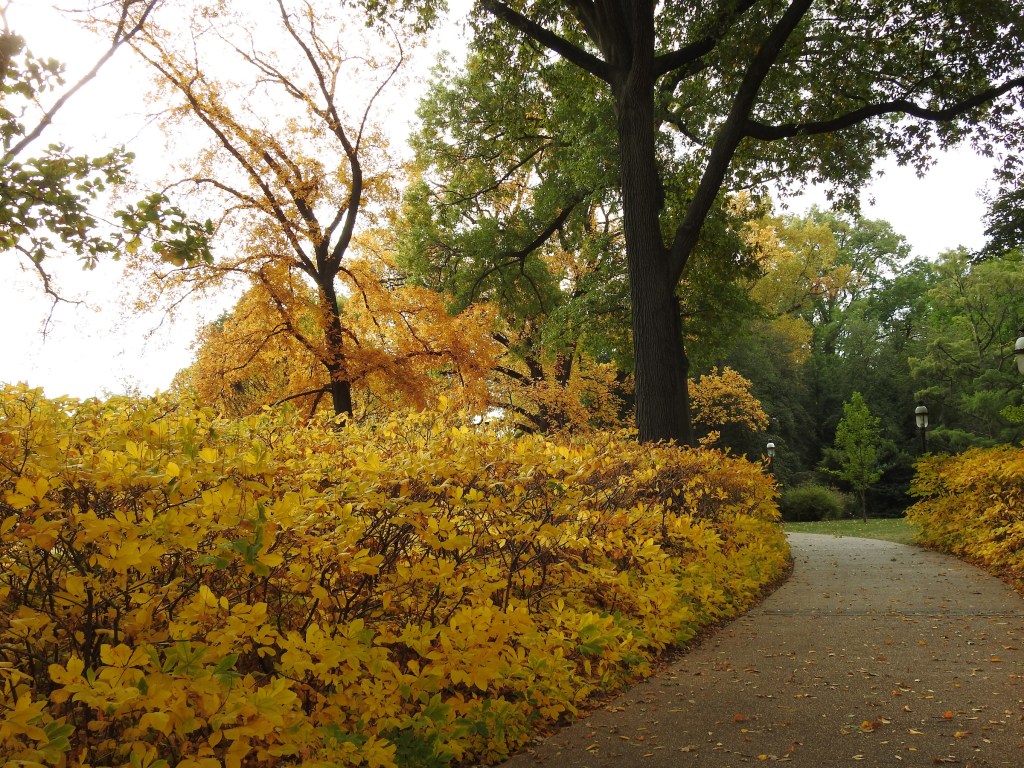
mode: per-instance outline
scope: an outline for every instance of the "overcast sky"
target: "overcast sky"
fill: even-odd
[[[6,331],[0,363],[0,382],[27,381],[30,385],[44,387],[48,395],[68,394],[79,398],[134,389],[147,393],[167,388],[175,372],[191,362],[190,346],[197,323],[215,317],[232,302],[228,299],[189,309],[178,323],[161,322],[161,317],[135,317],[126,311],[127,295],[120,287],[117,263],[105,263],[93,272],[82,272],[74,261],[52,263],[64,291],[86,301],[80,306],[59,305],[54,311],[45,338],[40,332],[52,306],[34,277],[15,268],[9,254],[0,266],[0,322]],[[912,244],[915,254],[928,257],[961,245],[974,249],[983,245],[981,192],[991,180],[992,162],[962,150],[943,156],[927,176],[919,180],[913,171],[884,163],[885,176],[866,190],[862,198],[865,216],[886,220]],[[126,66],[131,54],[123,50],[94,83],[76,97],[59,119],[47,141],[68,140],[71,135],[83,151],[102,152],[121,142],[139,153],[141,170],[145,170],[146,147],[158,146],[151,128],[147,129],[140,96],[144,87],[144,72]],[[70,70],[87,63],[95,55],[88,38],[61,21],[48,8],[48,0],[17,0],[8,17],[14,29],[25,36],[34,52],[68,61]],[[812,191],[806,198],[791,202],[791,211],[800,212],[813,203],[824,205],[824,197]]]

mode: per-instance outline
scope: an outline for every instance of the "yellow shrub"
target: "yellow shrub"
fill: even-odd
[[[0,760],[28,765],[205,766],[444,765],[454,759],[496,760],[523,743],[538,723],[571,716],[586,696],[647,672],[650,660],[669,645],[690,639],[703,624],[742,611],[783,568],[787,555],[774,504],[774,490],[756,466],[715,452],[638,445],[621,436],[590,435],[586,444],[560,444],[465,426],[458,415],[421,414],[370,426],[305,425],[281,412],[232,421],[161,398],[100,401],[45,400],[38,391],[10,387],[0,397]]]
[[[912,490],[921,500],[908,510],[907,517],[921,527],[920,538],[924,543],[972,561],[1012,577],[1019,585],[1024,586],[1024,448],[1010,446],[975,450],[956,456],[934,456],[919,462]]]

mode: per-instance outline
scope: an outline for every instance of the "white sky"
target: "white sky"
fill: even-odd
[[[230,299],[188,309],[177,323],[162,322],[159,316],[130,316],[124,291],[120,289],[118,264],[107,261],[93,272],[83,272],[73,260],[49,264],[64,292],[86,300],[85,306],[57,306],[45,337],[41,333],[51,305],[34,277],[17,269],[7,254],[0,263],[0,328],[5,329],[0,365],[0,382],[27,381],[30,385],[43,387],[50,396],[68,394],[78,398],[137,389],[145,393],[167,388],[175,372],[192,362],[190,346],[197,323],[214,318],[232,303]],[[979,194],[991,180],[992,161],[961,151],[945,155],[925,177],[919,180],[913,171],[884,163],[885,176],[866,190],[862,198],[865,216],[887,220],[908,239],[917,255],[930,257],[955,246],[979,247],[984,243],[981,219],[985,209]],[[147,78],[140,66],[130,66],[131,53],[123,50],[88,88],[78,94],[61,115],[44,141],[73,141],[84,152],[104,152],[121,142],[138,153],[137,169],[144,174],[148,148],[161,146],[154,127],[147,128],[142,99]],[[95,43],[51,11],[49,0],[16,0],[8,19],[37,55],[57,57],[69,64],[69,76],[96,57]],[[812,193],[790,205],[798,213],[813,203],[824,204],[823,196]],[[159,153],[150,150],[148,158],[159,161]],[[451,4],[465,6],[466,0]]]

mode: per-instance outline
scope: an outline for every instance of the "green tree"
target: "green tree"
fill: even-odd
[[[854,392],[850,401],[843,404],[843,416],[836,429],[834,448],[839,467],[835,474],[850,485],[859,498],[863,520],[867,520],[866,499],[866,490],[881,479],[883,473],[880,461],[882,442],[878,418],[873,416],[860,393]]]
[[[1013,347],[1024,319],[1020,298],[1024,293],[1024,262],[1019,251],[1011,251],[1002,257],[977,261],[961,249],[944,253],[932,267],[934,276],[927,296],[928,304],[922,345],[908,358],[917,391],[929,407],[933,450],[959,451],[974,445],[990,445],[1017,442],[1024,434],[1020,425],[1007,422],[1004,410],[1021,404],[1020,378],[1014,362]]]
[[[423,125],[413,138],[419,175],[405,196],[400,266],[417,282],[454,296],[453,311],[460,311],[474,302],[490,302],[500,307],[500,325],[494,337],[506,348],[508,365],[499,366],[494,389],[502,408],[510,408],[505,392],[533,386],[543,378],[564,387],[583,358],[616,367],[623,381],[633,370],[628,276],[625,267],[620,196],[616,174],[612,106],[606,94],[568,62],[552,60],[531,78],[523,76],[533,65],[505,65],[508,46],[474,48],[463,74],[440,69],[419,110]],[[680,307],[684,329],[699,340],[705,360],[735,332],[737,326],[719,322],[722,310],[740,314],[751,302],[736,280],[738,274],[752,275],[755,265],[740,235],[744,221],[760,208],[748,197],[728,201],[709,217],[706,236],[685,277],[691,289]],[[561,420],[557,415],[534,411],[523,426],[545,429]],[[672,185],[665,192],[680,200],[686,189]],[[525,49],[516,54],[528,60],[543,54]]]
[[[988,209],[985,216],[985,233],[987,241],[980,254],[982,258],[998,257],[1012,250],[1024,251],[1024,189],[1018,188],[1011,183],[1005,185],[999,192],[988,200]]]
[[[814,210],[803,216],[766,217],[750,223],[747,234],[761,261],[763,274],[749,289],[761,309],[760,317],[747,325],[725,357],[728,363],[752,380],[755,392],[775,419],[771,437],[776,444],[787,446],[778,470],[799,473],[817,467],[834,436],[844,402],[858,388],[874,411],[884,414],[886,424],[901,424],[906,403],[912,401],[913,391],[907,364],[907,351],[918,339],[921,297],[928,288],[914,277],[917,263],[909,260],[909,245],[885,222]]]
[[[641,440],[691,440],[686,376],[689,364],[683,344],[680,297],[688,264],[701,242],[709,215],[720,206],[720,191],[754,187],[769,179],[821,180],[849,193],[869,178],[873,159],[887,153],[924,163],[931,148],[959,141],[983,124],[982,142],[1017,141],[1022,136],[1013,103],[1024,86],[1024,26],[1018,1],[998,0],[985,4],[921,0],[896,5],[875,0],[723,0],[711,3],[608,2],[479,0],[475,17],[478,46],[504,51],[501,66],[533,81],[557,56],[600,84],[601,103],[609,107],[599,135],[613,134],[616,155],[603,158],[617,179],[626,268],[629,280],[637,420]],[[567,134],[594,117],[594,109],[564,113]],[[500,71],[480,74],[494,79]]]

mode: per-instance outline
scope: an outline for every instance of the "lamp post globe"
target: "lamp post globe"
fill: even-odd
[[[922,402],[915,408],[915,418],[918,429],[927,429],[929,423],[928,418],[928,409]]]
[[[1019,331],[1020,335],[1016,340],[1014,352],[1017,368],[1020,374],[1024,376],[1024,327],[1023,325]]]

